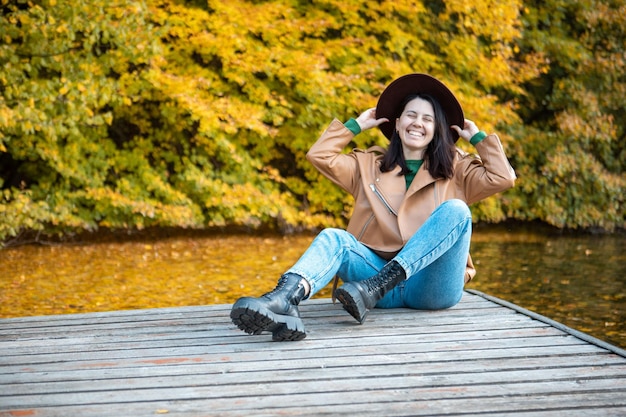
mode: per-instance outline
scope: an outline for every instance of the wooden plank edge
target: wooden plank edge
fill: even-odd
[[[530,310],[526,309],[515,304],[491,295],[486,294],[480,291],[473,289],[465,289],[465,291],[483,298],[527,316],[533,319],[540,321],[569,334],[577,338],[607,350],[611,352],[626,358],[626,350],[590,335],[572,328],[554,320]]]

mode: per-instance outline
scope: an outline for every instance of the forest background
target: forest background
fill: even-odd
[[[286,232],[344,225],[353,200],[323,177],[305,160],[305,152],[334,117],[344,121],[375,105],[378,95],[392,79],[410,72],[425,72],[440,78],[458,95],[466,115],[483,130],[498,132],[519,178],[515,188],[473,206],[474,221],[541,221],[559,228],[610,231],[625,229],[624,186],[626,119],[626,0],[430,0],[426,1],[272,0],[146,0],[142,1],[96,0],[0,0],[0,243],[36,235],[58,236],[112,229],[137,230],[155,227],[201,229],[230,226]],[[387,142],[379,132],[369,131],[355,137],[353,145],[362,148]]]

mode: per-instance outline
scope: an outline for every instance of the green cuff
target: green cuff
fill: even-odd
[[[357,121],[353,118],[352,118],[343,124],[348,129],[355,135],[359,134],[361,131],[361,129]]]
[[[471,140],[470,138],[470,143],[475,146],[477,144],[483,140],[487,135],[484,131],[479,131],[479,132],[472,136]]]

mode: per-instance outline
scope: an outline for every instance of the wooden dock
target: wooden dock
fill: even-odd
[[[453,308],[445,311],[374,310],[362,326],[326,298],[304,302],[300,309],[309,335],[301,342],[271,342],[271,335],[249,336],[235,328],[229,320],[230,305],[221,305],[7,319],[0,320],[0,416],[54,416],[73,417],[110,416],[321,416],[328,415],[381,416],[507,416],[626,416],[626,351],[514,306],[472,290]]]

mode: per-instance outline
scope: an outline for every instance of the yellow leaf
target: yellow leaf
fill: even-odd
[[[33,126],[31,122],[32,121],[27,120],[22,124],[23,130],[27,133],[32,133],[33,131]]]

